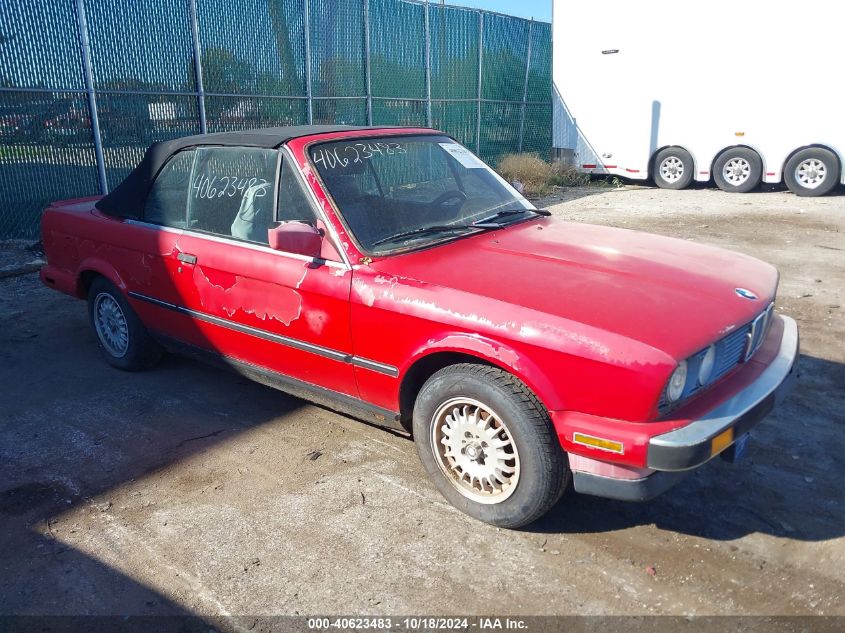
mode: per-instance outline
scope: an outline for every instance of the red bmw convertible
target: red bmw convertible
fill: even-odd
[[[432,482],[452,504],[478,519],[504,527],[520,527],[545,514],[571,482],[578,493],[641,501],[661,493],[717,455],[740,458],[752,428],[771,411],[797,376],[798,334],[795,321],[772,310],[779,277],[773,266],[740,254],[675,239],[554,219],[535,207],[477,157],[446,134],[428,129],[306,126],[192,136],[153,145],[127,179],[107,196],[54,202],[43,214],[42,233],[48,263],[40,273],[44,284],[88,302],[90,320],[106,361],[123,370],[149,369],[167,351],[204,358],[272,386],[366,420],[410,433]]]

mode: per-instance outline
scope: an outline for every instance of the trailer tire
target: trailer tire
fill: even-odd
[[[653,163],[652,176],[657,186],[664,189],[679,190],[686,188],[692,183],[694,176],[694,162],[689,152],[680,147],[669,147],[659,151],[656,155]]]
[[[763,169],[762,159],[755,151],[745,147],[733,147],[723,151],[716,160],[713,167],[713,175],[716,185],[723,191],[733,193],[747,193],[758,187],[762,181]]]
[[[829,192],[838,184],[840,176],[840,168],[838,159],[834,153],[824,148],[810,147],[801,150],[792,155],[787,162],[784,169],[784,180],[788,188],[796,195],[806,197],[813,197],[825,195]]]

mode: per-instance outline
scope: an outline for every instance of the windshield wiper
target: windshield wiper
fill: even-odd
[[[506,209],[499,211],[492,215],[478,220],[472,223],[472,226],[481,226],[488,225],[499,226],[502,224],[496,221],[515,215],[523,214],[527,212],[543,216],[547,216],[551,215],[551,212],[544,210],[521,208],[516,209]]]
[[[413,237],[433,233],[471,230],[478,228],[474,224],[466,225],[457,224],[455,225],[434,225],[421,227],[387,236],[376,241],[371,245],[376,246],[387,242],[396,241],[405,238]]]
[[[522,214],[527,212],[543,216],[551,215],[550,211],[524,208],[510,209],[501,210],[492,215],[468,224],[436,225],[424,226],[390,235],[373,242],[372,246],[377,246],[385,243],[432,233],[473,230],[474,229],[498,228],[504,225],[496,221],[513,215]]]

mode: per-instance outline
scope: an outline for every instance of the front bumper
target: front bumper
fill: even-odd
[[[689,475],[693,471],[663,472],[658,472],[639,479],[618,479],[581,471],[573,471],[573,485],[576,492],[601,497],[626,501],[645,501],[655,498],[678,483]]]
[[[677,483],[694,469],[702,465],[732,445],[736,440],[762,421],[791,390],[797,377],[797,364],[799,353],[799,338],[797,325],[792,318],[781,316],[783,328],[779,347],[773,359],[753,382],[684,426],[649,438],[647,443],[644,476],[636,478],[618,478],[581,470],[573,470],[574,487],[577,492],[618,499],[642,501],[655,497]]]

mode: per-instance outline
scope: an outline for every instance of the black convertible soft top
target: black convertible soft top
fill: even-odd
[[[390,126],[373,127],[338,125],[305,125],[299,126],[277,127],[189,136],[156,143],[149,147],[142,160],[120,185],[96,203],[96,207],[104,213],[114,216],[135,219],[141,218],[151,184],[162,167],[172,155],[185,148],[201,146],[238,146],[270,149],[279,147],[291,139],[312,135],[342,131],[377,129],[385,129]]]

